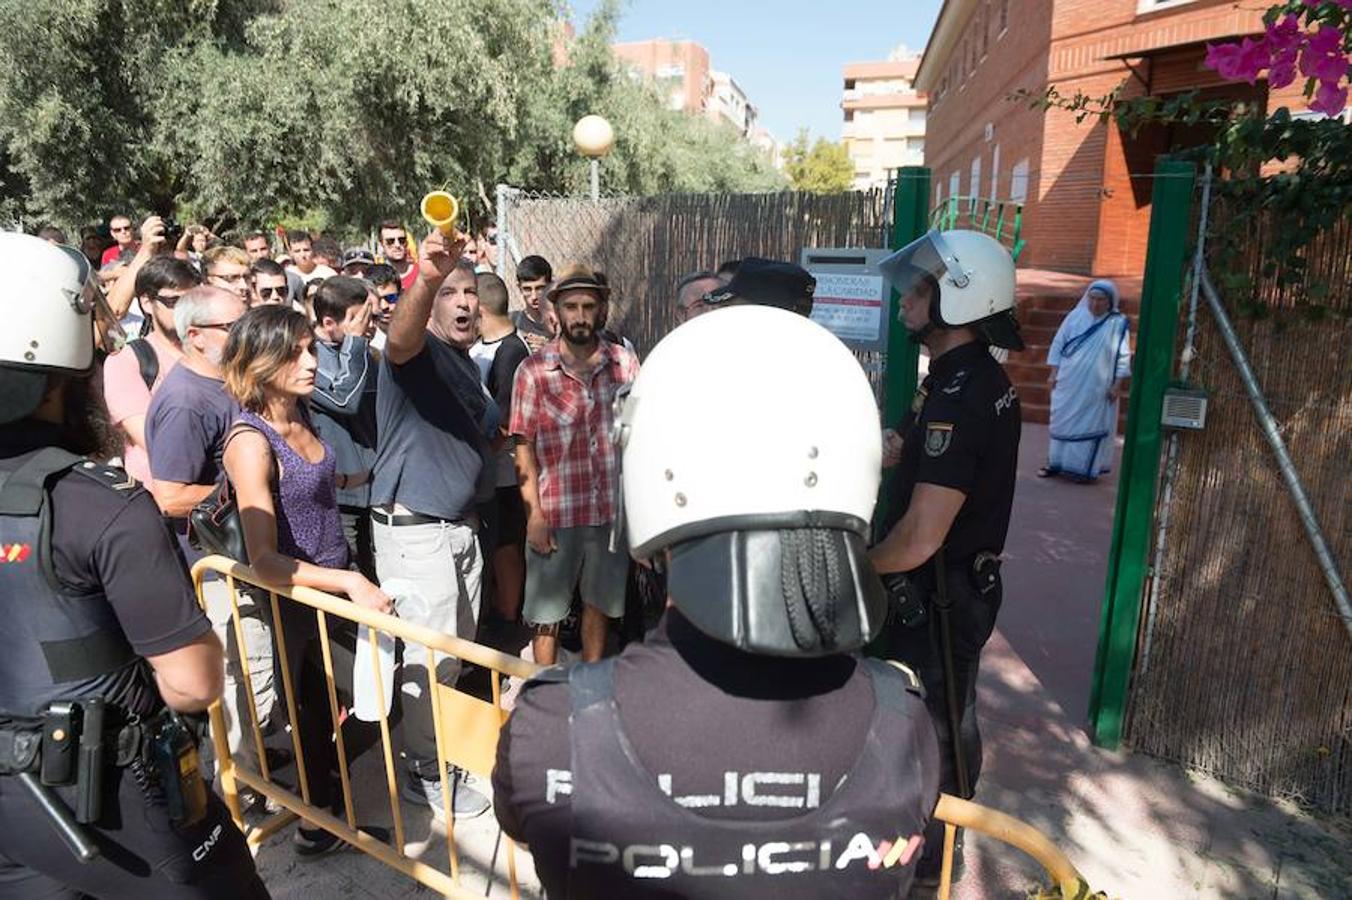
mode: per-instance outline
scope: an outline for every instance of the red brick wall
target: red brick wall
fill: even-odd
[[[1106,56],[1261,30],[1261,4],[1241,9],[1231,0],[1207,0],[1138,15],[1138,0],[1010,0],[1010,28],[1001,36],[990,35],[987,54],[967,78],[951,77],[947,94],[931,102],[927,123],[926,164],[933,170],[935,185],[948,197],[950,172],[960,171],[960,194],[968,194],[971,159],[982,156],[982,196],[989,196],[992,148],[1000,145],[999,197],[1008,198],[1011,168],[1027,157],[1030,171],[1023,235],[1028,242],[1020,265],[1098,274],[1140,274],[1150,213],[1147,175],[1153,171],[1155,154],[1148,142],[1125,142],[1114,126],[1088,119],[1078,124],[1073,114],[1059,110],[1040,113],[1005,99],[1020,87],[1038,94],[1050,83],[1065,97],[1080,91],[1097,97],[1121,86],[1126,97],[1146,91],[1126,63]],[[1161,68],[1160,91],[1221,83],[1214,74],[1191,63]],[[958,72],[966,44],[960,39],[938,73]],[[1151,63],[1137,58],[1132,65],[1145,78]],[[965,29],[970,33],[981,18],[975,14]],[[986,122],[994,126],[991,141],[984,133]]]

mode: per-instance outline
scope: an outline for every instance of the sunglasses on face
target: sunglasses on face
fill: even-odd
[[[377,295],[380,301],[391,305],[396,304],[401,296],[399,292],[394,292],[390,293]]]
[[[198,329],[214,329],[227,331],[235,324],[234,320],[228,322],[212,323],[205,323],[191,326]]]
[[[273,297],[281,298],[285,295],[287,288],[284,286],[276,287],[257,287],[256,290],[260,297],[266,298]]]
[[[382,239],[382,243],[388,246],[402,245],[405,240],[401,235],[397,237],[386,237]]]
[[[154,300],[167,308],[172,309],[175,305],[182,295],[174,295],[156,294]]]
[[[119,226],[110,228],[111,233],[129,232],[132,230],[130,226]]]

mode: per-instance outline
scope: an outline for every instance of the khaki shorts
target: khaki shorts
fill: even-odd
[[[527,568],[523,617],[529,624],[548,625],[562,621],[569,612],[575,588],[580,587],[582,601],[612,618],[618,618],[624,611],[629,559],[623,539],[617,552],[609,551],[610,525],[554,529],[553,534],[557,549],[549,555],[539,554],[526,544]]]

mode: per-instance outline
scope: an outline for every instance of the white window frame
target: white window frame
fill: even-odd
[[[1028,192],[1030,182],[1029,159],[1025,157],[1017,162],[1012,168],[1011,173],[1010,199],[1015,202],[1027,204]]]
[[[1152,2],[1152,0],[1138,0],[1137,5],[1137,15],[1142,15],[1158,11],[1171,9],[1187,5],[1196,1],[1194,0],[1162,0],[1162,2]]]
[[[982,158],[980,154],[973,158],[970,168],[969,181],[969,195],[974,201],[981,196]]]
[[[998,184],[1000,160],[1000,145],[996,144],[993,149],[991,171],[990,199],[993,201],[998,201]]]

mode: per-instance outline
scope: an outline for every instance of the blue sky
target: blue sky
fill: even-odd
[[[843,120],[839,105],[844,63],[882,59],[900,42],[918,51],[923,49],[941,4],[941,0],[778,0],[629,0],[623,7],[618,39],[625,41],[661,38],[697,41],[708,49],[713,67],[730,73],[761,112],[761,122],[780,141],[789,141],[801,125],[814,134],[838,141]],[[571,0],[578,28],[596,5],[596,0]]]

